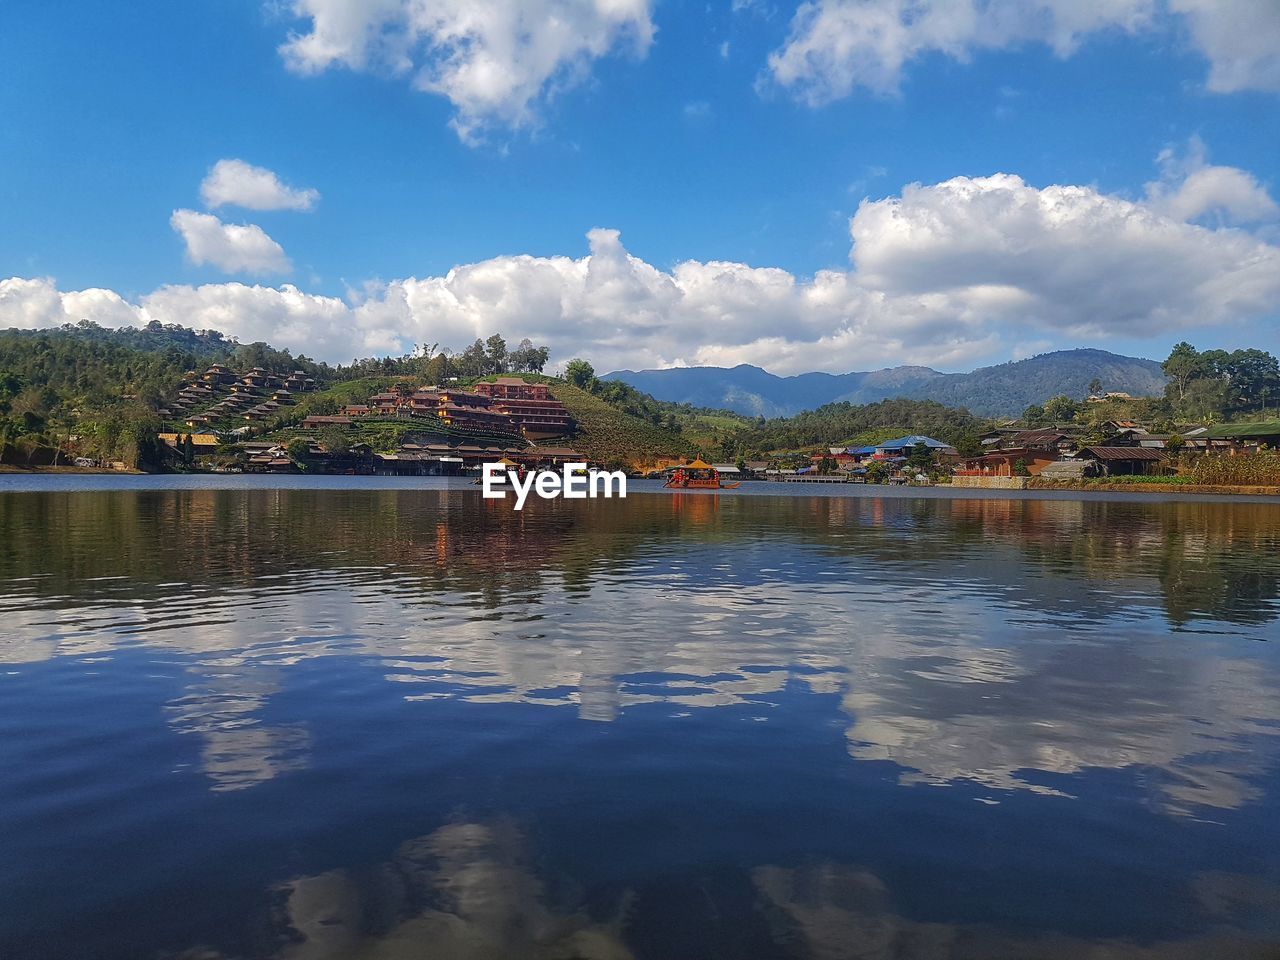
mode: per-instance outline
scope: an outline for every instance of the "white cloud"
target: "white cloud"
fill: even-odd
[[[185,241],[187,257],[195,264],[211,264],[228,273],[269,274],[287,273],[292,267],[282,247],[259,227],[252,224],[240,225],[225,223],[215,216],[185,209],[174,210],[170,223]]]
[[[201,196],[206,207],[212,209],[226,205],[236,206],[256,210],[283,210],[310,211],[321,197],[315,189],[298,189],[287,186],[271,170],[249,164],[239,159],[222,159],[215,164],[201,184]]]
[[[1161,170],[1161,179],[1146,184],[1148,203],[1155,209],[1177,220],[1194,221],[1211,216],[1225,223],[1238,224],[1258,223],[1280,218],[1280,207],[1253,175],[1239,168],[1209,165],[1204,145],[1199,138],[1192,136],[1186,154],[1180,156],[1169,146],[1156,157]]]
[[[643,56],[652,40],[654,29],[650,16],[650,0],[292,0],[293,14],[309,22],[306,32],[294,34],[279,48],[290,70],[309,75],[339,65],[356,71],[375,70],[408,76],[416,89],[446,96],[457,110],[452,125],[464,141],[474,142],[490,124],[517,128],[534,122],[537,103],[580,76],[592,61],[603,57],[616,47],[628,47]]]
[[[963,61],[980,49],[995,49],[1027,42],[1047,43],[1060,57],[1073,53],[1085,35],[1103,29],[1136,30],[1151,21],[1155,0],[857,0],[811,0],[797,9],[786,44],[768,58],[773,79],[813,105],[844,97],[860,86],[878,93],[897,92],[903,66],[925,52],[939,52]]]
[[[61,293],[52,278],[11,278],[0,281],[0,327],[41,328],[77,322],[85,318],[108,328],[140,324],[138,308],[130,304],[114,291],[98,288]]]
[[[526,336],[552,347],[553,364],[583,354],[599,368],[752,362],[781,373],[864,369],[904,362],[956,367],[1025,351],[1026,344],[1117,337],[1139,338],[1275,315],[1280,296],[1280,247],[1238,228],[1201,226],[1168,214],[1166,195],[1136,202],[1080,186],[1034,187],[1010,174],[907,186],[898,197],[863,201],[850,221],[851,264],[802,279],[782,269],[719,261],[687,261],[664,270],[628,253],[616,230],[596,229],[588,233],[589,253],[581,258],[505,256],[456,267],[444,275],[374,284],[347,301],[306,293],[289,284],[278,288],[231,283],[164,287],[132,304],[103,289],[60,294],[52,281],[13,279],[0,283],[0,326],[52,326],[88,316],[107,324],[161,322],[216,328],[244,340],[264,340],[331,361],[404,352],[432,340],[459,347],[497,331],[514,340]]]
[[[1280,4],[1270,0],[1170,0],[1170,9],[1184,15],[1192,40],[1211,62],[1207,85],[1210,90],[1224,93],[1250,89],[1280,91]]]
[[[1034,43],[1046,44],[1060,57],[1070,56],[1090,35],[1105,31],[1138,32],[1163,28],[1169,23],[1185,24],[1192,43],[1210,60],[1209,89],[1224,92],[1246,89],[1280,90],[1280,4],[1264,0],[1168,0],[1168,8],[1154,0],[809,0],[797,9],[786,43],[768,58],[768,72],[774,82],[814,106],[844,97],[860,87],[883,95],[897,92],[905,65],[926,53],[938,53],[964,62],[977,52]]]
[[[911,185],[898,198],[862,203],[851,224],[854,270],[860,284],[891,298],[937,299],[946,313],[969,318],[982,329],[993,320],[1080,335],[1147,335],[1197,324],[1220,324],[1273,311],[1280,291],[1280,249],[1239,230],[1212,230],[1165,217],[1148,205],[1102,194],[1089,187],[1057,186],[1036,189],[1015,176],[1000,174],[984,178],[958,178],[931,186]]]

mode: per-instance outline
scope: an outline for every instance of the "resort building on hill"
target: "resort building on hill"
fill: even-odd
[[[347,417],[380,416],[419,416],[439,419],[447,425],[461,429],[519,435],[535,440],[566,436],[572,432],[574,422],[561,403],[551,398],[546,384],[532,384],[518,378],[500,378],[497,382],[477,384],[470,389],[432,385],[420,387],[412,392],[390,389],[371,395],[366,402],[345,405],[342,412]]]
[[[306,429],[312,429],[320,427],[333,426],[350,426],[352,422],[351,418],[346,416],[336,416],[310,415],[303,419],[300,426]]]
[[[203,448],[204,453],[219,445],[219,438],[213,434],[201,433],[158,433],[158,439],[171,447],[176,448],[180,446],[184,437],[189,437],[194,448]]]
[[[489,398],[493,410],[508,417],[527,438],[536,439],[564,436],[572,432],[574,423],[561,402],[551,398],[547,384],[529,383],[520,378],[502,377],[492,382],[480,382],[473,387],[475,393]]]
[[[217,384],[234,382],[237,378],[237,375],[221,364],[212,364],[201,377],[206,383],[213,384]]]

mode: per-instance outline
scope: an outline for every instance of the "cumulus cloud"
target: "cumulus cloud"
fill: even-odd
[[[1106,28],[1133,31],[1149,23],[1154,13],[1154,0],[1105,0],[1083,3],[1078,0],[810,0],[797,10],[786,44],[768,58],[772,79],[813,105],[844,97],[859,87],[879,93],[896,93],[904,65],[926,52],[939,52],[963,61],[980,49],[995,49],[1027,42],[1046,42],[1059,56],[1071,55],[1086,35]]]
[[[1207,85],[1210,90],[1225,93],[1251,89],[1256,90],[1280,91],[1280,4],[1262,0],[1170,0],[1170,9],[1184,15],[1193,42],[1211,62]]]
[[[1246,89],[1280,90],[1280,5],[1252,0],[1170,0],[1167,9],[1153,0],[850,0],[809,0],[797,9],[786,42],[768,58],[768,75],[774,82],[814,106],[847,96],[857,87],[884,94],[897,92],[905,65],[926,53],[938,53],[964,62],[977,52],[1033,43],[1047,44],[1059,57],[1070,56],[1089,35],[1109,30],[1133,33],[1163,27],[1171,15],[1186,26],[1190,41],[1210,60],[1209,89],[1224,92]]]
[[[592,229],[585,257],[503,256],[456,267],[446,274],[375,284],[346,300],[309,294],[291,285],[276,287],[235,283],[163,287],[132,305],[110,291],[59,292],[51,280],[10,279],[0,284],[0,326],[51,326],[88,316],[106,324],[160,322],[216,328],[244,340],[264,340],[331,361],[406,352],[424,341],[460,345],[496,332],[549,344],[554,364],[582,354],[599,368],[754,363],[781,373],[862,369],[902,362],[957,366],[998,357],[1059,338],[1141,337],[1274,315],[1280,296],[1280,247],[1238,228],[1191,223],[1171,213],[1165,193],[1137,202],[1081,186],[1036,187],[1011,174],[906,186],[900,196],[862,202],[850,221],[850,263],[805,279],[782,269],[721,261],[687,261],[665,270],[628,253],[617,230]],[[1186,187],[1170,179],[1170,197]]]
[[[1192,136],[1185,154],[1180,155],[1171,147],[1165,148],[1157,157],[1161,178],[1146,185],[1148,201],[1153,208],[1177,220],[1194,221],[1211,216],[1222,222],[1236,224],[1258,223],[1280,218],[1280,207],[1261,183],[1251,174],[1239,168],[1209,165],[1206,148],[1199,137]]]
[[[517,128],[534,122],[537,103],[580,77],[592,61],[602,58],[616,47],[626,47],[643,56],[652,40],[654,29],[650,16],[650,0],[292,0],[292,13],[309,23],[305,32],[292,34],[279,49],[288,67],[301,74],[314,74],[339,65],[356,71],[374,70],[408,77],[416,89],[445,96],[457,110],[452,125],[464,141],[474,142],[491,124]]]
[[[226,205],[236,206],[256,210],[281,210],[310,211],[321,197],[315,189],[297,189],[285,185],[272,170],[250,164],[238,159],[222,159],[215,164],[203,181],[200,188],[202,200],[207,208],[212,209]]]
[[[183,238],[188,258],[196,265],[211,264],[228,273],[246,273],[255,275],[288,273],[292,266],[281,246],[256,225],[250,224],[241,225],[225,223],[215,216],[186,209],[173,211],[170,222],[174,230]]]

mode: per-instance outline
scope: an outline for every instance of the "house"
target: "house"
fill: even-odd
[[[352,421],[350,417],[344,416],[335,416],[311,415],[304,418],[300,426],[305,429],[310,429],[333,426],[337,426],[346,427],[351,425]]]
[[[1096,471],[1102,475],[1136,475],[1157,474],[1165,472],[1168,457],[1161,450],[1136,446],[1090,446],[1081,449],[1073,457],[1078,460],[1093,461],[1096,465]]]
[[[1047,451],[1064,454],[1075,450],[1077,445],[1075,434],[1056,428],[1043,428],[1031,430],[1020,430],[1003,436],[996,449],[1017,449]]]
[[[365,404],[349,404],[344,407],[342,412],[344,416],[353,417],[368,416],[374,412],[373,408],[369,405]]]
[[[205,372],[202,377],[205,382],[211,384],[220,384],[233,382],[237,379],[237,375],[221,364],[212,364]]]
[[[158,433],[158,438],[168,446],[176,448],[180,446],[184,437],[190,437],[193,447],[202,452],[207,452],[220,444],[216,435],[200,433],[183,434],[175,433]]]
[[[1208,427],[1204,437],[1219,449],[1251,450],[1280,447],[1280,420],[1262,422],[1223,424]]]
[[[1129,401],[1135,399],[1129,393],[1121,391],[1109,391],[1099,395],[1090,395],[1085,402],[1092,403],[1100,403],[1110,401]]]
[[[1024,447],[1014,447],[994,450],[975,457],[962,458],[956,465],[954,472],[956,476],[997,476],[1008,477],[1025,475],[1038,477],[1045,468],[1059,460],[1059,452],[1055,449]]]
[[[929,437],[918,435],[909,435],[875,445],[875,451],[873,456],[877,459],[888,459],[908,456],[916,447],[922,444],[935,454],[955,456],[957,452],[953,446]]]

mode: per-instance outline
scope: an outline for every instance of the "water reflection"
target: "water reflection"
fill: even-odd
[[[392,860],[359,870],[339,869],[291,880],[275,890],[277,907],[268,923],[280,948],[269,955],[284,960],[405,960],[427,956],[463,960],[486,960],[498,957],[525,957],[540,960],[631,960],[633,955],[621,942],[622,908],[610,922],[596,922],[581,911],[559,911],[548,905],[548,891],[531,864],[524,837],[512,822],[455,823],[401,845]],[[216,960],[225,956],[212,947],[199,947],[172,956],[174,960]]]
[[[1258,960],[1274,958],[1280,945],[1272,938],[1230,928],[1190,939],[1141,944],[1123,940],[1089,940],[1058,934],[1018,937],[988,926],[914,921],[895,912],[891,892],[874,873],[839,864],[819,864],[800,868],[758,867],[751,875],[778,942],[787,944],[789,956],[814,960],[1042,960],[1203,960],[1208,957]],[[1253,880],[1227,875],[1198,877],[1196,886],[1203,905],[1216,910],[1224,899],[1244,898],[1271,911],[1280,909],[1280,888],[1268,887]]]
[[[0,731],[26,759],[0,797],[20,813],[1,834],[59,846],[36,828],[87,804],[80,791],[114,797],[145,769],[165,816],[202,804],[229,804],[225,841],[253,846],[319,798],[370,785],[340,808],[344,839],[307,837],[265,853],[255,875],[227,883],[248,900],[274,889],[264,935],[239,952],[216,940],[186,956],[417,957],[427,941],[443,956],[679,956],[653,929],[655,891],[686,850],[722,865],[728,880],[698,881],[690,895],[718,906],[703,928],[746,938],[753,956],[875,957],[1260,956],[1248,918],[1275,912],[1274,883],[1231,862],[1242,850],[1278,848],[1276,775],[1280,742],[1280,673],[1272,641],[1280,634],[1280,508],[1258,504],[647,496],[614,501],[532,503],[519,515],[472,492],[262,490],[0,495]],[[1061,907],[1006,926],[998,896],[942,916],[907,902],[917,886],[890,867],[923,834],[948,850],[934,867],[980,889],[990,852],[983,830],[1047,837],[1069,820],[1103,873],[1113,860],[1143,868],[1142,884],[1176,879],[1181,898],[1151,906],[1141,947],[1125,944],[1125,917],[1093,933],[1061,928],[1089,895],[1079,877]],[[512,784],[565,801],[582,795],[579,825],[602,845],[551,871],[560,844],[539,833],[556,801],[514,820]],[[51,721],[70,678],[134,711],[127,730],[110,710]],[[582,880],[634,829],[652,848],[619,874]],[[842,811],[857,808],[884,832],[877,858],[867,859]],[[388,794],[406,805],[395,840],[371,837]],[[806,788],[750,780],[754,764],[791,764]],[[139,746],[114,768],[89,751],[94,738]],[[723,841],[717,826],[752,801],[762,809]],[[829,834],[757,850],[810,824],[826,824]],[[888,815],[898,803],[915,810],[911,826]],[[1183,862],[1152,852],[1192,843]],[[122,815],[103,800],[102,830]],[[1161,930],[1161,917],[1180,917],[1177,936]],[[34,851],[24,869],[46,869]],[[166,939],[174,957],[190,945]]]

